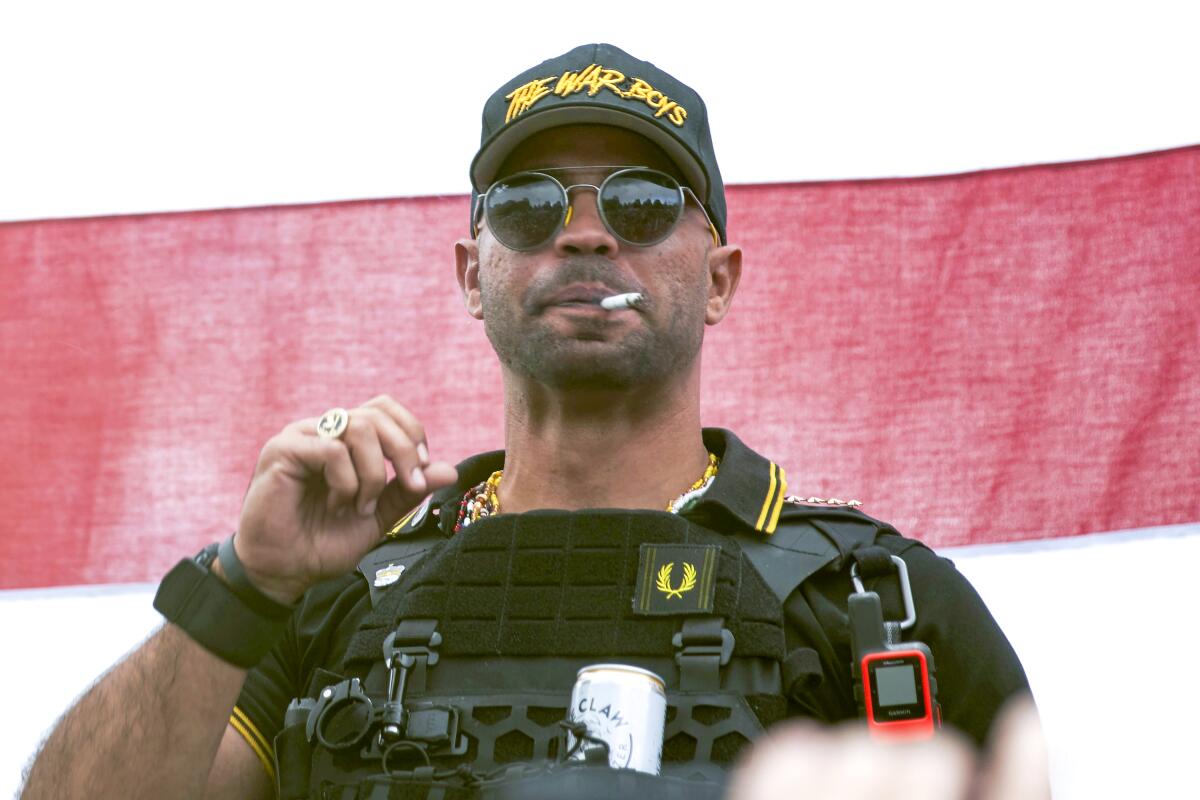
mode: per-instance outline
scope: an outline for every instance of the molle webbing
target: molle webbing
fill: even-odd
[[[561,728],[576,669],[581,665],[613,661],[650,667],[665,679],[668,700],[661,769],[665,777],[703,781],[687,796],[696,797],[720,783],[741,749],[787,711],[779,676],[785,645],[781,602],[734,539],[667,512],[604,510],[581,512],[543,511],[484,518],[427,551],[380,598],[349,642],[342,672],[362,679],[372,697],[385,693],[389,675],[383,660],[385,638],[394,633],[393,647],[403,640],[416,651],[437,632],[436,646],[424,651],[405,700],[411,710],[451,708],[458,714],[457,734],[466,751],[449,752],[440,744],[429,752],[434,765],[488,775],[520,765],[545,764],[559,755]],[[312,787],[352,787],[378,765],[356,760],[360,753],[334,754],[315,748]],[[665,598],[678,591],[695,600],[705,588],[703,612],[676,614]],[[699,663],[702,674],[715,680],[681,687],[681,678]],[[640,590],[657,592],[653,610],[634,600]],[[733,654],[723,653],[719,675],[715,661],[728,640]],[[674,572],[657,562],[673,558]],[[367,790],[395,791],[394,784]]]
[[[784,641],[780,603],[732,539],[663,511],[591,510],[584,512],[540,511],[482,519],[424,556],[382,599],[365,619],[349,644],[344,664],[349,672],[356,661],[360,668],[381,658],[383,641],[401,619],[437,619],[443,656],[593,656],[607,658],[667,655],[681,620],[667,616],[637,616],[632,603],[638,578],[639,548],[642,543],[716,545],[720,547],[712,615],[721,617],[736,640],[735,655],[782,660]]]

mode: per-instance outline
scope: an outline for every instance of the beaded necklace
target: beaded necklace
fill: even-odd
[[[484,481],[468,490],[462,498],[454,529],[455,533],[484,517],[500,514],[500,505],[497,492],[504,470],[496,470]],[[718,473],[720,460],[715,454],[709,453],[707,466],[702,476],[698,479],[686,490],[668,504],[665,510],[671,513],[679,513],[686,510],[700,498],[712,483]]]

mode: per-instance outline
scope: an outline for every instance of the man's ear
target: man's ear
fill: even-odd
[[[466,309],[471,316],[479,320],[483,320],[483,315],[479,283],[479,273],[478,240],[469,238],[463,238],[455,242],[456,277],[462,293]]]
[[[729,311],[740,280],[742,261],[742,251],[738,245],[725,245],[710,250],[708,254],[708,264],[710,283],[706,313],[706,324],[714,325],[720,322]]]

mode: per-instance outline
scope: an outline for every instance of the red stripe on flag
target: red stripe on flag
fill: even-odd
[[[965,544],[1168,524],[1200,520],[1200,384],[1200,147],[1127,158],[922,179],[733,187],[729,193],[731,238],[746,247],[745,275],[732,315],[709,334],[704,375],[705,423],[725,425],[786,468],[795,494],[861,498],[867,510],[936,545]],[[466,231],[464,198],[427,198],[0,225],[2,396],[0,419],[8,446],[0,489],[0,588],[156,579],[174,560],[231,529],[260,445],[288,421],[388,392],[425,420],[435,456],[454,459],[501,442],[499,374],[480,326],[464,314],[453,278],[452,241]]]

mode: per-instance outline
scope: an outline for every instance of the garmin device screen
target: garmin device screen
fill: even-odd
[[[872,674],[877,692],[878,707],[885,708],[913,704],[917,703],[916,671],[913,665],[903,663],[896,666],[887,666],[875,665]]]
[[[866,690],[864,694],[868,724],[874,728],[886,728],[895,733],[919,734],[932,732],[934,725],[933,711],[929,699],[928,671],[924,653],[917,649],[905,651],[888,651],[869,654],[862,659],[862,673]]]

